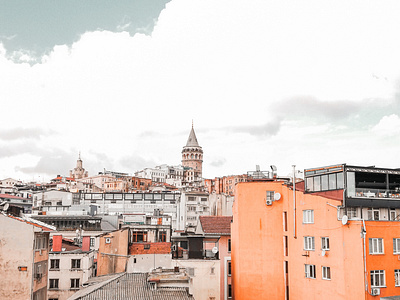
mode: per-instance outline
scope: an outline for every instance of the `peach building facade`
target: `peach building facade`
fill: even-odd
[[[396,197],[399,191],[400,174],[399,170],[389,169],[367,168],[340,165],[331,167],[305,170],[305,182],[296,183],[296,192],[293,192],[293,184],[285,180],[273,179],[253,181],[238,184],[233,211],[232,238],[232,262],[233,296],[238,299],[395,299],[391,297],[400,295],[400,224],[398,220],[400,205]]]
[[[0,292],[0,299],[9,299],[24,300],[28,299],[43,300],[47,299],[48,264],[49,250],[49,233],[56,228],[51,226],[47,226],[22,218],[0,214],[0,275],[1,279]]]

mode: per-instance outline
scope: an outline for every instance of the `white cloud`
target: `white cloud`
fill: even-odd
[[[60,134],[42,137],[39,147],[58,147],[67,151],[78,149],[95,161],[91,151],[108,154],[102,162],[113,161],[113,168],[126,170],[126,166],[141,165],[145,162],[176,164],[180,162],[180,152],[186,141],[193,118],[197,132],[208,129],[197,136],[206,153],[204,173],[208,177],[245,172],[261,162],[274,163],[290,170],[292,163],[312,165],[319,153],[325,153],[315,163],[357,157],[348,152],[358,148],[342,140],[349,135],[356,141],[362,143],[365,131],[355,128],[345,133],[326,125],[325,116],[330,116],[329,123],[340,112],[338,103],[350,103],[349,111],[367,98],[393,99],[394,83],[400,74],[400,42],[393,37],[399,35],[400,21],[397,14],[400,4],[396,1],[383,4],[377,1],[368,5],[354,1],[335,1],[328,7],[325,1],[300,2],[296,1],[253,1],[251,6],[246,1],[174,0],[163,10],[151,35],[137,34],[132,37],[126,32],[99,31],[86,33],[70,47],[63,45],[56,46],[40,63],[33,65],[13,63],[5,58],[5,50],[0,46],[0,97],[4,113],[1,122],[2,128],[39,128],[56,131]],[[285,121],[281,127],[261,127],[276,119],[271,105],[299,95],[306,95],[318,100],[309,102],[308,110],[303,105],[294,105],[291,109],[281,106],[279,111]],[[221,134],[220,128],[252,129],[261,128],[274,134],[255,137],[238,130]],[[383,124],[398,122],[398,116],[381,120],[374,130],[382,131]],[[159,134],[145,139],[140,137],[144,132],[155,132]],[[92,175],[106,166],[92,164]],[[310,120],[311,111],[322,116],[319,120]],[[304,123],[294,121],[299,115],[306,116]],[[372,74],[376,74],[388,80],[377,80]],[[358,113],[358,120],[366,116]],[[344,129],[352,128],[342,123]],[[346,111],[343,115],[352,115]]]
[[[384,116],[379,122],[379,123],[374,126],[371,130],[374,133],[378,135],[391,137],[400,135],[400,119],[398,115],[394,114],[388,116]]]

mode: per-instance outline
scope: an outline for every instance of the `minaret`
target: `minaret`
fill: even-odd
[[[202,172],[203,152],[202,147],[198,143],[195,133],[193,125],[193,120],[192,122],[192,126],[187,142],[186,146],[183,147],[182,154],[182,165],[184,169],[184,182],[200,182],[202,179]]]

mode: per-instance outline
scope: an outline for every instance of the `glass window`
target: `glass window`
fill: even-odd
[[[383,270],[371,270],[370,273],[371,287],[385,287],[385,271]]]
[[[333,190],[337,189],[336,174],[329,174],[329,190]]]
[[[315,176],[314,179],[314,191],[320,191],[321,189],[321,177],[319,176]]]
[[[329,189],[328,182],[328,175],[322,175],[321,178],[321,190],[327,190]]]
[[[400,286],[400,271],[399,269],[395,269],[395,286]]]
[[[347,172],[347,196],[350,197],[355,197],[356,195],[355,178],[355,173],[353,172]]]
[[[369,241],[369,254],[384,254],[383,238],[370,238]]]
[[[326,280],[330,280],[331,278],[330,267],[322,266],[322,279]]]
[[[337,175],[337,189],[343,189],[344,187],[344,179],[343,172],[335,174]]]
[[[314,211],[312,210],[303,210],[303,223],[306,224],[313,224],[314,222]]]
[[[309,236],[305,236],[304,239],[304,250],[312,251],[315,250],[315,242],[314,237]]]
[[[307,264],[305,264],[305,277],[308,278],[316,278],[315,269],[315,265]]]
[[[51,259],[50,262],[50,269],[56,270],[59,269],[59,265],[60,261],[59,259]]]
[[[331,249],[329,247],[329,237],[322,237],[321,240],[321,250],[327,250]]]
[[[393,254],[400,254],[400,238],[393,238]]]
[[[314,191],[313,184],[313,177],[310,177],[306,178],[306,191]]]

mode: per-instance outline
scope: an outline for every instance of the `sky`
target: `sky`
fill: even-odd
[[[289,175],[294,164],[298,170],[342,163],[353,165],[400,168],[400,3],[396,1],[309,0],[253,1],[237,0],[203,0],[57,1],[0,0],[0,180],[10,177],[26,181],[47,181],[59,174],[67,176],[75,166],[80,152],[84,167],[92,176],[105,169],[132,174],[141,169],[163,164],[178,165],[193,122],[198,141],[204,152],[203,177],[211,178],[254,171],[257,165],[267,172],[273,164],[281,176]]]

